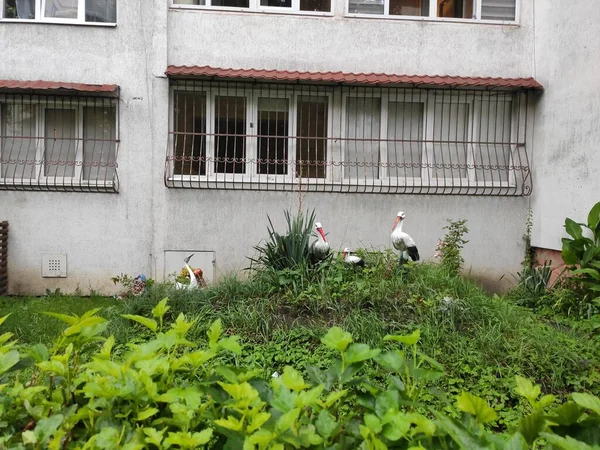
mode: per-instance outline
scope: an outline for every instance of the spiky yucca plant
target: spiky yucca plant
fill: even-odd
[[[258,251],[258,258],[250,258],[253,265],[276,270],[290,269],[294,269],[307,266],[309,261],[309,242],[313,233],[315,215],[314,210],[309,214],[308,211],[306,214],[300,213],[294,217],[288,210],[284,212],[287,225],[286,234],[279,234],[276,230],[269,216],[268,232],[269,236],[263,245],[258,245],[253,248]]]

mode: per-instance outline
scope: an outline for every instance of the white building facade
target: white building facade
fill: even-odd
[[[283,228],[283,210],[315,210],[334,248],[389,248],[392,220],[400,209],[407,213],[405,228],[417,241],[423,259],[432,259],[447,219],[467,219],[470,232],[464,254],[470,274],[492,289],[505,288],[523,259],[525,222],[530,206],[534,215],[534,246],[559,250],[564,216],[582,219],[596,199],[599,182],[600,98],[595,68],[600,64],[599,13],[589,2],[574,2],[567,14],[541,2],[522,0],[120,0],[0,0],[0,219],[10,222],[8,269],[10,294],[42,294],[48,289],[112,292],[111,276],[125,273],[163,279],[182,265],[182,255],[195,254],[191,264],[202,268],[210,281],[247,267],[255,245],[266,236],[267,215]]]

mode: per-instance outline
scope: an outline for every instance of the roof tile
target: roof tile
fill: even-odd
[[[462,86],[466,87],[477,86],[492,88],[497,87],[543,90],[543,86],[533,78],[467,77],[443,75],[412,75],[369,73],[319,72],[286,71],[280,70],[218,68],[207,66],[172,66],[167,67],[166,75],[172,77],[192,77],[196,76],[226,78],[257,79],[268,81],[276,80],[291,81],[308,81],[346,83],[354,83],[374,85],[401,84],[455,87]]]
[[[119,89],[119,85],[107,84],[103,84],[99,85],[95,84],[73,83],[67,82],[43,81],[39,80],[35,81],[13,80],[0,80],[0,89],[7,89],[32,90],[72,90],[80,92],[111,93],[116,93]]]

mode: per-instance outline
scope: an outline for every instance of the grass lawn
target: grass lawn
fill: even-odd
[[[139,297],[121,300],[104,297],[85,298],[72,296],[0,298],[0,315],[11,314],[0,331],[12,331],[21,342],[50,344],[66,325],[56,319],[42,315],[43,311],[82,314],[91,308],[103,308],[100,315],[110,320],[108,331],[116,337],[117,344],[140,341],[150,337],[149,330],[119,316],[123,313],[150,317],[152,309],[162,298],[169,297],[169,310],[165,318],[168,324],[181,313],[196,320],[196,326],[190,330],[189,339],[200,343],[206,339],[206,331],[212,320],[221,319],[226,333],[239,335],[244,348],[244,355],[231,362],[260,368],[267,374],[282,370],[287,364],[303,371],[306,365],[327,367],[332,355],[319,341],[330,326],[339,326],[352,333],[355,341],[381,348],[385,334],[402,334],[421,329],[420,349],[443,365],[446,376],[435,382],[437,387],[448,394],[458,395],[465,389],[483,398],[500,411],[518,402],[514,389],[515,374],[525,376],[541,384],[544,392],[557,394],[561,398],[574,391],[599,392],[600,383],[600,339],[583,321],[561,320],[516,305],[514,300],[487,294],[471,281],[444,273],[437,265],[421,264],[398,271],[395,265],[382,260],[368,269],[356,271],[335,263],[315,279],[303,280],[290,273],[274,278],[267,272],[247,280],[232,277],[206,289],[193,291],[178,291],[167,285],[156,284]],[[511,420],[501,412],[499,426]]]
[[[21,343],[51,343],[60,333],[65,328],[65,324],[54,318],[44,315],[43,312],[54,312],[66,314],[75,314],[80,315],[93,308],[104,308],[100,315],[106,318],[112,317],[120,312],[124,305],[122,300],[117,300],[110,297],[81,297],[58,295],[39,297],[0,297],[0,316],[11,315],[2,326],[2,332],[10,331],[14,333]]]

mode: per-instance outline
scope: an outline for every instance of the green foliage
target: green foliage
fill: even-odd
[[[593,206],[588,215],[587,223],[578,223],[569,218],[565,219],[565,229],[572,238],[563,238],[562,257],[566,264],[572,265],[570,273],[578,277],[584,287],[588,292],[586,296],[591,302],[600,305],[600,201]],[[588,230],[590,237],[584,233],[584,228]]]
[[[519,281],[519,287],[522,287],[526,293],[524,297],[518,301],[519,304],[530,307],[537,307],[540,301],[554,286],[560,279],[560,275],[552,284],[550,281],[553,269],[551,261],[545,261],[543,265],[539,266],[532,263],[528,266],[524,266],[521,272],[517,272],[517,278]]]
[[[468,229],[465,224],[467,222],[466,219],[455,221],[448,219],[448,225],[443,228],[447,231],[443,240],[438,243],[437,253],[441,259],[441,265],[450,275],[459,276],[464,262],[461,251],[464,245],[469,242],[463,238],[468,233]]]
[[[254,246],[258,253],[258,258],[250,258],[254,267],[271,269],[276,271],[302,269],[308,266],[309,258],[309,241],[313,233],[315,217],[314,211],[305,215],[300,213],[294,217],[288,210],[284,212],[287,225],[286,234],[282,235],[277,232],[269,216],[269,222],[268,229],[268,238],[263,245]]]
[[[533,225],[533,213],[530,208],[526,217],[526,231],[522,237],[525,245],[524,259],[521,265],[525,268],[533,266],[535,262],[534,255],[534,250],[531,244],[532,231]]]
[[[587,393],[576,393],[558,408],[552,408],[553,396],[542,396],[540,387],[521,377],[516,378],[516,393],[529,403],[527,412],[516,414],[509,431],[499,432],[490,427],[498,413],[482,398],[463,391],[453,399],[462,419],[423,406],[433,383],[443,375],[442,366],[420,350],[421,332],[387,335],[383,349],[360,343],[348,332],[334,326],[322,338],[322,343],[335,355],[326,368],[310,367],[306,376],[291,365],[284,366],[281,376],[264,379],[260,371],[243,365],[227,365],[224,360],[242,355],[238,336],[225,334],[220,319],[209,325],[203,345],[192,342],[188,336],[197,323],[181,314],[172,322],[167,320],[170,308],[165,298],[154,307],[151,317],[135,316],[133,321],[151,329],[151,337],[144,343],[130,343],[123,352],[116,351],[114,337],[100,337],[107,322],[93,309],[82,315],[51,314],[68,326],[50,349],[29,349],[12,341],[10,332],[0,335],[0,448],[35,448],[142,449],[147,448],[284,449],[301,448],[324,449],[460,449],[594,448],[600,444],[600,398]],[[31,371],[25,384],[17,371],[28,365]]]

